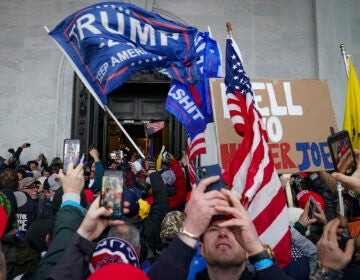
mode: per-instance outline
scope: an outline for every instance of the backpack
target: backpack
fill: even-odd
[[[2,250],[5,256],[7,269],[7,279],[12,279],[19,275],[26,273],[31,273],[35,271],[40,260],[40,254],[35,250],[31,248],[27,247],[24,240],[14,235],[10,235],[8,236],[3,236],[2,241]]]

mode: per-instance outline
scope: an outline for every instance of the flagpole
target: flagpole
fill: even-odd
[[[348,74],[349,69],[347,68],[349,68],[348,61],[348,57],[346,53],[344,44],[342,42],[340,45],[341,54],[342,54],[345,66],[346,73],[347,75],[347,79],[349,76],[349,72]]]
[[[131,143],[136,150],[142,158],[146,158],[145,157],[141,151],[117,119],[106,105],[104,105],[97,95],[94,90],[83,75],[76,65],[71,59],[58,42],[52,38],[53,40],[67,58],[70,63],[77,74],[91,94],[97,102],[101,108],[109,114],[117,124]],[[48,34],[49,30],[45,25],[44,28],[45,29]]]
[[[232,37],[232,29],[231,24],[232,23],[228,22],[226,24],[228,35],[228,37]]]
[[[120,128],[125,135],[128,139],[139,154],[144,160],[145,158],[145,157],[141,151],[123,127],[115,116],[107,106],[106,104],[104,107],[104,109],[113,119]]]

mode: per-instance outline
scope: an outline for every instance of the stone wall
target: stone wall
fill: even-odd
[[[352,54],[355,67],[360,74],[360,14],[360,0],[335,1],[329,0],[201,0],[194,1],[160,0],[139,1],[128,1],[172,19],[197,27],[199,31],[206,31],[210,28],[212,34],[221,46],[223,57],[225,52],[226,22],[231,22],[235,39],[240,47],[247,72],[253,78],[324,79],[328,81],[338,125],[342,126],[342,121],[346,87],[346,78],[344,65],[339,49],[339,43],[345,43],[348,52]],[[65,17],[93,2],[81,0],[33,0],[29,1],[13,0],[0,0],[0,108],[2,113],[0,123],[0,155],[7,158],[9,154],[6,150],[11,147],[15,148],[26,141],[31,142],[33,146],[23,152],[22,161],[24,162],[37,156],[41,151],[50,158],[61,155],[63,138],[70,137],[73,72],[71,67],[55,44],[45,31],[44,25],[51,29]]]

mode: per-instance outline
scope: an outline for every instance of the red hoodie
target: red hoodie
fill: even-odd
[[[170,161],[169,166],[170,164],[171,169],[175,174],[176,180],[174,184],[176,194],[173,196],[169,196],[168,198],[169,204],[169,208],[171,209],[175,209],[181,207],[185,204],[185,200],[186,196],[187,188],[185,175],[180,165],[176,159],[174,159]]]

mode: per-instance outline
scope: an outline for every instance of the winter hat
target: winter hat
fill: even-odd
[[[3,208],[6,212],[7,216],[10,216],[12,212],[12,206],[10,201],[6,194],[4,194],[4,193],[0,191],[0,206],[3,207]]]
[[[8,225],[8,217],[11,217],[12,213],[12,209],[13,209],[10,201],[8,197],[4,193],[0,191],[0,209],[1,207],[0,214],[0,239],[5,231],[8,231],[11,227],[11,225]]]
[[[41,177],[41,173],[40,172],[35,170],[36,171],[31,171],[33,175],[33,176],[36,180]]]
[[[50,190],[54,190],[55,191],[59,189],[62,185],[62,184],[59,174],[54,173],[53,175],[52,173],[52,175],[48,177],[48,183],[50,187]]]
[[[168,170],[164,171],[161,175],[161,176],[164,182],[168,185],[173,185],[175,183],[176,179],[175,173],[171,170]]]
[[[90,262],[89,268],[92,273],[102,267],[111,264],[120,263],[125,264],[129,264],[136,267],[140,267],[139,259],[137,255],[135,250],[130,243],[123,239],[114,237],[107,237],[98,242]]]
[[[135,190],[135,188],[130,188],[124,187],[123,199],[124,201],[128,201],[130,204],[129,208],[129,213],[125,214],[126,217],[130,218],[135,216],[139,214],[139,205],[138,201],[141,197],[141,190],[140,193]]]
[[[7,226],[8,218],[8,216],[5,210],[1,205],[0,207],[0,240],[1,240]]]
[[[83,190],[83,191],[85,198],[85,199],[87,203],[91,203],[94,199],[94,195],[93,191],[89,189],[87,189]]]
[[[178,234],[179,233],[185,219],[185,216],[183,212],[177,211],[171,211],[166,214],[161,224],[160,238],[163,240],[165,238],[171,238]]]
[[[119,279],[119,275],[121,275],[121,279],[144,280],[149,280],[150,278],[140,269],[132,265],[121,263],[117,263],[108,265],[102,267],[97,270],[86,279],[91,280],[101,280],[105,279],[110,280],[117,280]]]
[[[311,196],[318,202],[320,203],[322,209],[324,210],[325,208],[325,204],[323,199],[322,196],[315,192],[311,191],[304,190],[299,193],[298,193],[297,197],[299,205],[302,209],[304,209],[306,204]]]
[[[26,189],[28,187],[35,182],[35,178],[31,177],[26,177],[22,179],[20,186],[20,190]]]
[[[16,200],[17,206],[18,207],[22,207],[27,202],[27,198],[24,192],[20,191],[16,191],[13,193]]]

